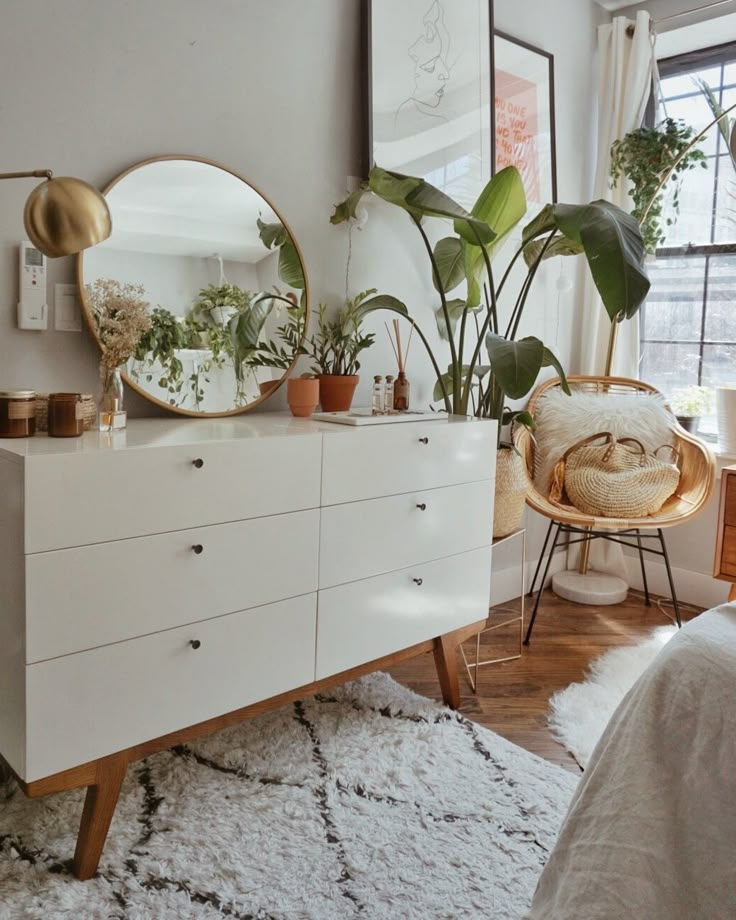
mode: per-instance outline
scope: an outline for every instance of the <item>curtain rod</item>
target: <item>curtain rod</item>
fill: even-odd
[[[700,12],[732,3],[734,0],[716,0],[703,6],[697,7],[677,13],[668,15],[652,21],[653,26],[661,23],[688,16],[694,13]],[[629,37],[633,36],[636,28],[632,25],[627,27],[626,33]]]

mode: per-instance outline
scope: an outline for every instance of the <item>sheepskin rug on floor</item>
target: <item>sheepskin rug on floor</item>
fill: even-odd
[[[130,766],[97,878],[82,884],[71,877],[69,867],[84,796],[76,791],[29,802],[11,780],[0,784],[0,919],[173,920],[228,917],[237,920],[342,920],[353,917],[374,920],[429,920],[433,918],[520,918],[528,906],[576,784],[576,776],[530,754],[450,710],[405,689],[385,674],[379,673]]]
[[[592,663],[583,682],[574,683],[551,697],[548,721],[553,733],[583,768],[587,766],[597,743],[614,712],[628,691],[677,631],[676,626],[664,626],[656,629],[637,646],[617,648],[605,653]]]

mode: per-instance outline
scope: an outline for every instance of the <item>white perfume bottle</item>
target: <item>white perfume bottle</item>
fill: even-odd
[[[377,374],[374,378],[372,393],[371,415],[379,415],[383,414],[384,408],[384,401],[382,381],[383,377]]]

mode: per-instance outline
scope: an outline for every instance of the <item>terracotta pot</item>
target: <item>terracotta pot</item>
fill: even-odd
[[[287,400],[293,416],[298,417],[310,417],[319,403],[320,383],[317,378],[292,378],[287,381]]]
[[[355,391],[360,379],[358,375],[320,375],[319,380],[320,403],[324,412],[342,412],[350,409]]]
[[[264,396],[273,390],[280,382],[280,380],[270,380],[259,383],[259,390],[261,395]]]
[[[497,453],[493,535],[494,539],[507,536],[519,528],[524,513],[528,484],[524,461],[515,451],[508,448],[500,448]]]

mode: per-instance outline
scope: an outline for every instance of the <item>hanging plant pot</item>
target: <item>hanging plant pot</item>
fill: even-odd
[[[497,453],[493,534],[494,539],[505,537],[519,529],[524,512],[528,485],[524,461],[515,451],[509,448],[500,448]]]
[[[352,404],[353,397],[359,381],[359,375],[319,375],[319,391],[322,410],[326,412],[341,412],[348,411]]]

